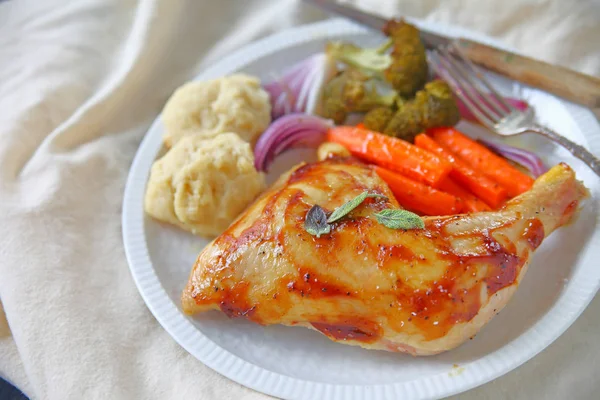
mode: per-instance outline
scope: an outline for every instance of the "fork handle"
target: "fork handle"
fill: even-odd
[[[457,45],[470,60],[488,69],[529,85],[546,91],[590,108],[600,108],[600,79],[596,77],[577,72],[569,69],[489,46],[466,39],[461,38],[457,40]]]
[[[586,164],[600,177],[600,160],[585,148],[582,146],[575,143],[554,131],[541,125],[536,124],[531,127],[531,131],[541,134],[564,147],[576,157],[582,160]]]

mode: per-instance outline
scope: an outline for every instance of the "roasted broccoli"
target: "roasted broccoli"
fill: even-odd
[[[397,103],[397,109],[381,107],[372,110],[366,114],[364,121],[365,126],[370,129],[413,142],[414,136],[429,128],[441,126],[453,126],[460,120],[460,116],[456,101],[447,83],[441,80],[436,80],[426,84],[423,90],[419,91],[413,100]]]
[[[383,133],[403,139],[412,142],[417,134],[421,133],[425,128],[425,121],[423,117],[424,113],[421,106],[412,101],[407,102],[395,112],[383,131]]]
[[[428,76],[428,67],[424,45],[421,41],[417,28],[401,20],[390,20],[384,29],[384,33],[389,37],[388,41],[378,48],[361,48],[350,43],[336,42],[329,43],[326,48],[326,52],[335,59],[353,67],[368,75],[380,78],[388,82],[402,97],[412,97],[425,83]],[[391,52],[387,51],[391,48]]]
[[[417,92],[414,102],[420,106],[423,113],[423,119],[425,122],[426,128],[442,126],[453,126],[461,119],[460,114],[455,97],[450,87],[444,80],[439,79],[430,82],[425,85],[424,90]]]
[[[388,124],[394,115],[395,111],[392,107],[378,107],[368,112],[365,116],[363,122],[366,127],[377,132],[384,132]]]
[[[323,91],[322,105],[320,114],[324,117],[332,119],[335,123],[339,124],[343,123],[346,118],[348,113],[359,112],[366,112],[376,107],[384,106],[391,107],[394,103],[397,96],[395,93],[385,94],[379,94],[376,83],[367,76],[353,69],[348,69],[340,73],[326,84]]]

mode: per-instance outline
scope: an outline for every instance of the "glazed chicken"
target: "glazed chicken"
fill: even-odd
[[[222,234],[200,253],[182,296],[183,310],[190,314],[216,309],[233,318],[245,318],[263,325],[280,324],[313,328],[336,342],[368,348],[422,355],[436,354],[456,347],[475,334],[506,305],[523,277],[532,254],[546,236],[571,219],[587,192],[568,165],[560,164],[538,179],[531,190],[510,201],[500,211],[442,217],[424,217],[425,229],[394,230],[378,223],[373,215],[385,208],[400,208],[389,189],[370,167],[350,158],[333,158],[317,163],[300,165],[284,175]],[[366,190],[388,198],[368,198],[348,216],[333,224],[331,233],[317,237],[305,232],[304,221],[308,210],[317,203],[328,213]]]

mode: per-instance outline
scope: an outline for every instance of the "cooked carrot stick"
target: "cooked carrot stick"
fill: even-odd
[[[413,180],[393,171],[375,165],[375,170],[380,177],[387,183],[400,205],[410,210],[426,215],[449,215],[459,213],[462,209],[462,203],[459,199],[452,195],[432,188],[420,182]]]
[[[339,143],[347,148],[353,155],[389,169],[397,171],[410,178],[424,182],[434,187],[440,182],[447,177],[452,168],[450,164],[433,153],[419,148],[405,141],[372,131],[351,126],[339,126],[330,129],[327,136],[328,141]]]
[[[462,200],[463,204],[463,212],[472,212],[491,211],[491,208],[483,201],[456,183],[452,178],[448,177],[439,185],[439,189],[452,195]]]
[[[454,155],[451,151],[430,137],[424,134],[420,134],[415,137],[415,144],[419,147],[436,154],[451,163],[453,168],[450,175],[453,179],[492,208],[497,208],[503,204],[507,198],[507,192],[502,186],[485,175],[475,170],[459,158]],[[447,190],[440,187],[440,189],[447,191]]]
[[[505,188],[510,197],[514,197],[530,189],[534,180],[514,167],[506,160],[453,128],[434,128],[427,131],[436,141],[444,146],[457,155],[464,161],[474,169],[481,172],[501,185]]]

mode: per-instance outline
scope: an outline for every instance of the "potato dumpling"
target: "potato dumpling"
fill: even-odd
[[[247,142],[254,143],[260,134],[267,128],[271,121],[271,108],[269,94],[262,89],[259,79],[243,74],[235,74],[211,80],[189,82],[178,88],[168,101],[162,113],[162,118],[165,128],[164,141],[167,147],[171,147],[183,137],[189,134],[194,134],[206,137],[213,137],[225,132],[234,132]]]
[[[176,225],[195,234],[205,236],[216,236],[223,232],[234,220],[258,195],[265,187],[264,175],[255,169],[253,152],[249,144],[234,133],[224,133],[211,138],[206,138],[200,135],[189,135],[182,138],[161,158],[153,164],[145,198],[145,211],[151,216],[159,220]]]

